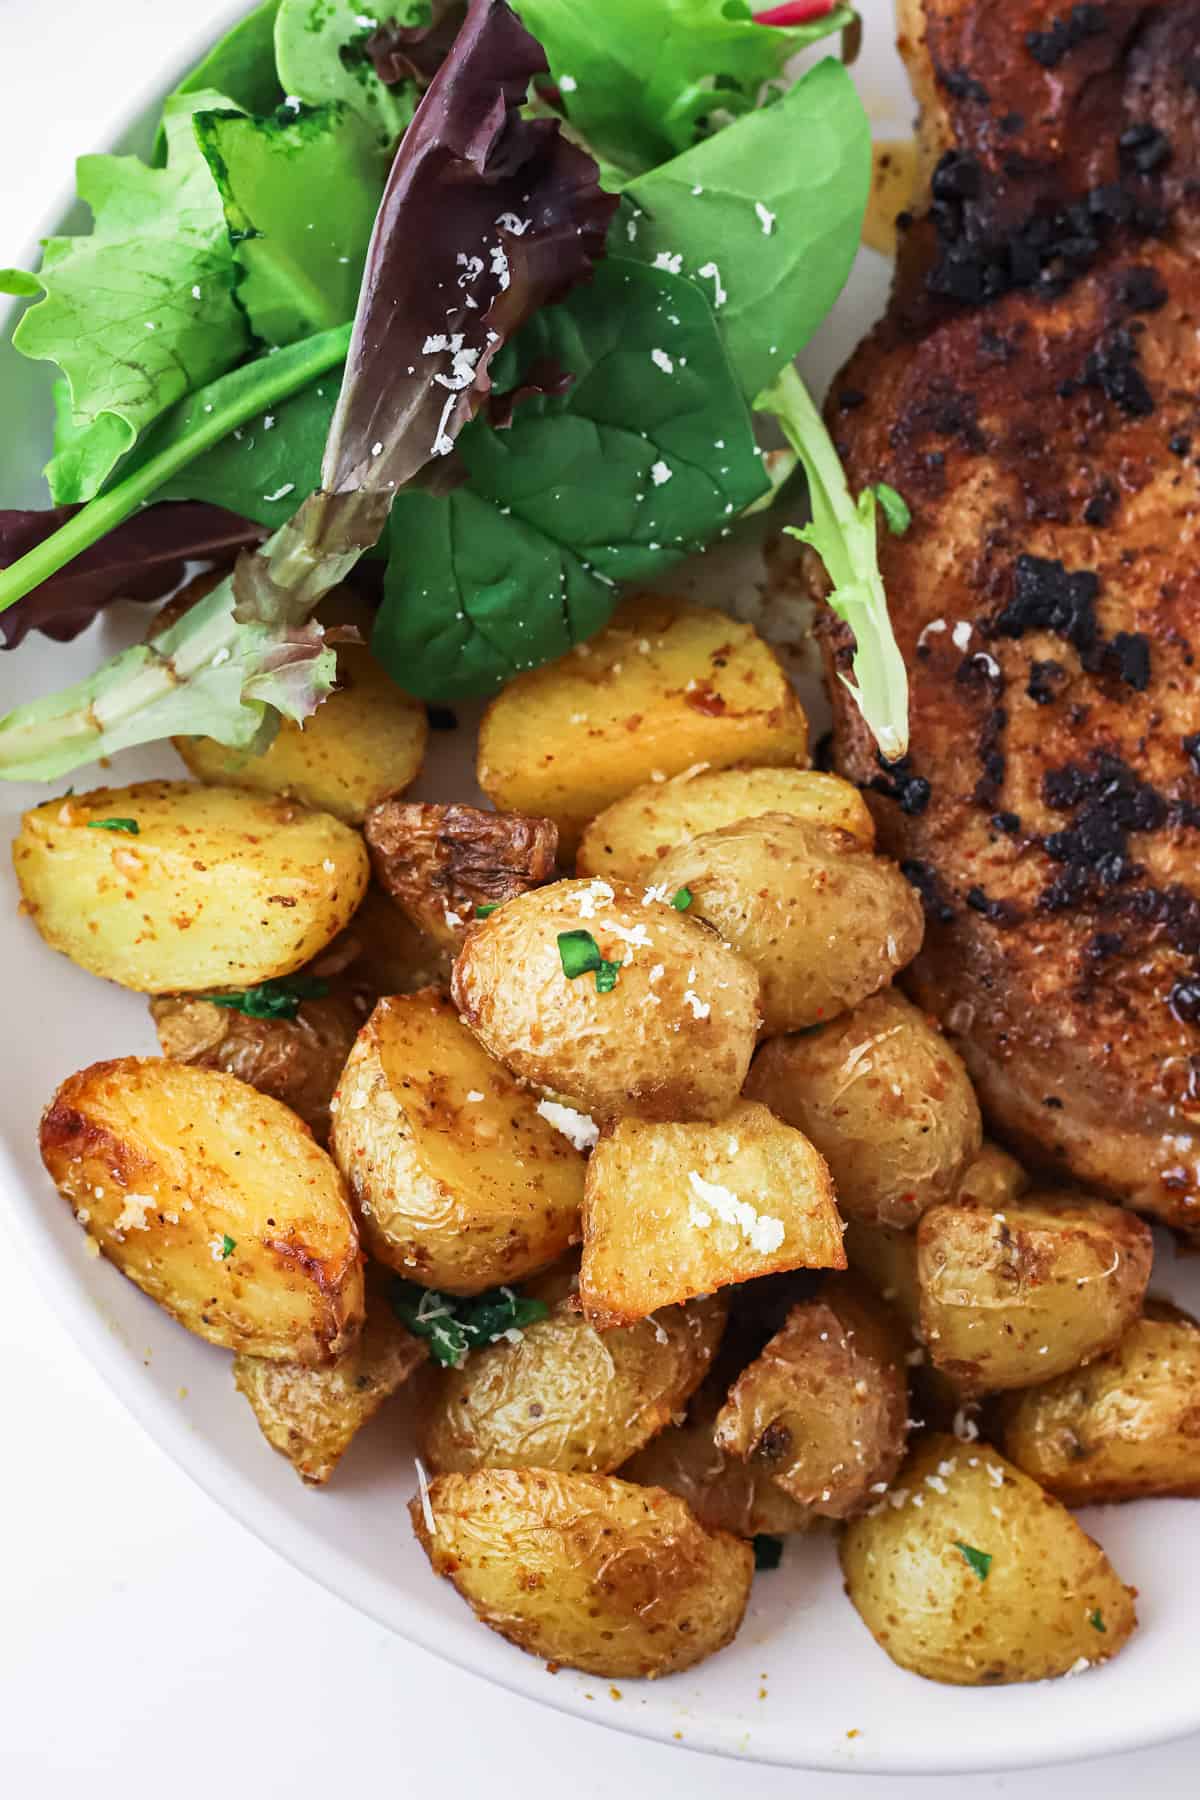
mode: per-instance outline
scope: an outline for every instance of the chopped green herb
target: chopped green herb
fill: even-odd
[[[88,821],[88,828],[138,835],[141,830],[136,819],[115,817],[112,818]]]
[[[958,1540],[954,1540],[954,1546],[960,1553],[968,1565],[981,1582],[987,1579],[993,1558],[992,1553],[987,1553]]]
[[[1101,1611],[1097,1608],[1089,1617],[1089,1624],[1096,1630],[1102,1633],[1106,1633],[1106,1626]]]
[[[586,928],[557,934],[557,939],[563,973],[570,980],[592,971],[596,972],[596,988],[599,993],[611,992],[616,985],[621,964],[603,959],[594,936]]]
[[[296,975],[273,979],[238,992],[200,996],[216,1006],[240,1012],[251,1018],[292,1020],[296,1017],[302,1001],[324,997],[329,991],[329,983],[319,978]]]
[[[692,891],[686,885],[676,891],[671,900],[671,904],[677,911],[684,912],[691,906],[693,899]]]
[[[236,1248],[236,1242],[229,1234],[223,1234],[221,1248],[221,1256],[223,1260],[227,1260],[233,1253]]]
[[[549,1314],[545,1302],[524,1297],[506,1285],[470,1298],[449,1295],[394,1277],[388,1294],[391,1308],[398,1318],[417,1336],[428,1340],[432,1359],[442,1366],[460,1367],[471,1350],[484,1347],[511,1330],[519,1331]]]
[[[889,484],[881,482],[875,485],[873,491],[888,528],[893,535],[902,536],[908,531],[912,522],[912,511],[901,495]]]
[[[484,919],[490,916],[497,908],[500,903],[483,904],[476,905],[474,912],[476,919]]]
[[[753,1537],[754,1562],[756,1570],[774,1570],[780,1566],[783,1550],[783,1540],[777,1536],[758,1534]]]

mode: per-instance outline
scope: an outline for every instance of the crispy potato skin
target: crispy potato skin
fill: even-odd
[[[818,1298],[793,1307],[784,1326],[737,1379],[717,1417],[713,1439],[720,1450],[760,1466],[791,1499],[818,1515],[844,1519],[867,1508],[879,1487],[889,1483],[903,1460],[907,1436],[908,1392],[904,1361],[905,1340],[901,1329],[871,1292],[848,1276],[835,1276],[826,1283]]]
[[[93,1065],[64,1081],[41,1119],[40,1146],[46,1169],[101,1252],[184,1326],[213,1344],[277,1361],[326,1364],[355,1343],[364,1317],[363,1271],[357,1233],[339,1173],[304,1125],[284,1106],[227,1074],[162,1059],[128,1057]],[[226,1235],[235,1247],[222,1255]]]
[[[661,1431],[620,1470],[623,1479],[642,1485],[663,1488],[684,1500],[703,1526],[747,1538],[760,1534],[787,1535],[810,1531],[818,1521],[810,1510],[800,1506],[774,1482],[761,1464],[727,1455],[714,1443],[714,1429],[717,1413],[724,1398],[723,1388],[710,1378],[698,1391],[684,1420]]]
[[[475,920],[477,906],[499,904],[552,879],[556,869],[557,829],[551,820],[510,813],[489,812],[469,806],[405,803],[393,796],[374,806],[367,815],[364,831],[377,881],[409,919],[435,942],[452,952],[460,948]]]
[[[483,1043],[523,1081],[567,1095],[600,1121],[630,1115],[655,1119],[719,1118],[733,1104],[745,1079],[758,1025],[758,980],[751,967],[699,921],[623,886],[596,880],[568,880],[522,895],[509,902],[471,933],[455,965],[452,992],[461,1013]],[[591,932],[604,959],[622,964],[614,989],[601,993],[591,972],[572,979],[564,973],[558,935],[583,929]]]
[[[537,1112],[536,1101],[476,1042],[445,995],[427,990],[380,1001],[356,1041],[334,1096],[332,1149],[358,1210],[364,1241],[373,1257],[411,1279],[457,1294],[473,1294],[528,1275],[555,1262],[578,1236],[585,1164],[582,1155]]]
[[[875,847],[875,830],[872,816],[859,790],[839,777],[807,769],[780,767],[687,770],[665,782],[648,782],[613,803],[586,827],[576,859],[576,873],[630,882],[655,881],[658,864],[672,849],[719,828],[767,813],[783,813],[851,833],[867,851]]]
[[[293,803],[237,790],[183,782],[152,781],[44,803],[26,813],[12,850],[25,909],[48,944],[92,973],[146,993],[200,992],[248,986],[296,971],[313,958],[344,927],[362,899],[369,869],[359,836],[328,814],[310,812]],[[93,828],[95,821],[130,818],[140,826],[137,834]]]
[[[719,1123],[651,1123],[627,1118],[602,1135],[588,1164],[584,1209],[584,1247],[578,1296],[586,1316],[602,1328],[630,1323],[662,1307],[774,1272],[802,1268],[843,1268],[842,1229],[826,1164],[803,1135],[773,1118],[764,1106],[742,1101]],[[739,1203],[751,1209],[744,1222],[720,1216]]]
[[[1125,1643],[1136,1625],[1133,1591],[1122,1584],[1104,1554],[1060,1504],[983,1441],[968,1446],[937,1433],[917,1444],[887,1501],[845,1527],[840,1552],[847,1593],[877,1642],[897,1664],[929,1679],[955,1685],[990,1685],[1046,1679],[1109,1660]],[[992,1558],[982,1580],[959,1548],[961,1544]],[[1098,1614],[1104,1631],[1089,1623]]]
[[[603,632],[554,663],[518,676],[503,689],[484,716],[479,740],[478,783],[498,808],[548,816],[558,824],[562,851],[573,854],[585,825],[611,803],[652,778],[675,775],[702,761],[718,768],[742,762],[788,766],[805,764],[808,733],[806,716],[775,655],[751,627],[718,612],[653,595],[626,599]]]
[[[515,1345],[502,1339],[471,1356],[463,1369],[446,1371],[425,1424],[423,1455],[434,1472],[531,1467],[604,1474],[616,1470],[679,1413],[708,1370],[721,1338],[729,1305],[724,1296],[717,1295],[665,1310],[632,1326],[600,1333],[578,1313],[567,1295],[557,1300],[548,1318],[525,1327]]]
[[[436,1530],[430,1533],[419,1498],[409,1504],[414,1530],[436,1573],[447,1576],[482,1621],[522,1649],[551,1662],[609,1678],[659,1677],[692,1667],[732,1641],[744,1615],[753,1573],[752,1547],[727,1534],[706,1531],[677,1496],[607,1476],[534,1470],[487,1471],[439,1476],[431,1483],[428,1498]]]
[[[954,1198],[965,1172],[982,1147],[980,1110],[961,1060],[935,1027],[896,990],[887,988],[832,1023],[809,1033],[773,1039],[758,1051],[744,1091],[809,1136],[829,1164],[843,1216],[899,1228],[909,1226],[934,1202]]]
[[[672,892],[686,886],[694,895],[691,912],[710,923],[757,971],[761,979],[764,1031],[770,1035],[801,1029],[837,1016],[889,983],[920,947],[924,924],[918,896],[895,864],[866,850],[851,834],[782,813],[768,813],[715,830],[669,852],[658,865],[657,880]]]
[[[1152,1264],[1153,1244],[1149,1226],[1125,1209],[1083,1196],[1032,1193],[1008,1202],[1000,1215],[989,1205],[966,1199],[929,1209],[916,1229],[921,1332],[933,1362],[965,1392],[983,1392],[1028,1386],[1077,1367],[1115,1344],[1140,1312]]]
[[[393,1317],[385,1304],[373,1303],[362,1333],[356,1344],[326,1368],[309,1368],[300,1364],[275,1362],[246,1354],[236,1356],[233,1365],[235,1387],[248,1401],[263,1434],[272,1447],[287,1458],[306,1485],[323,1485],[359,1431],[426,1358],[426,1347]]]
[[[152,998],[150,1008],[164,1055],[177,1061],[226,1072],[279,1100],[300,1116],[322,1143],[328,1138],[330,1123],[329,1103],[362,1021],[366,1002],[346,988],[301,1003],[295,1019],[260,1019],[186,995]]]
[[[1011,1397],[1004,1407],[1002,1440],[1006,1453],[1024,1471],[1069,1507],[1158,1496],[1200,1496],[1200,1325],[1168,1303],[1150,1301],[1143,1315],[1110,1351],[1083,1367]]]

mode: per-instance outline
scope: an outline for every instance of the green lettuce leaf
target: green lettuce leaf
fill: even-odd
[[[356,112],[371,129],[381,147],[390,153],[412,118],[419,95],[413,82],[389,88],[378,78],[365,47],[375,27],[376,14],[360,0],[281,0],[275,25],[275,51],[279,77],[287,97],[312,105],[340,101]],[[417,23],[428,10],[416,0],[400,0],[381,14],[400,23]]]
[[[265,0],[221,38],[175,89],[170,99],[207,90],[219,92],[237,107],[250,114],[268,114],[285,99],[276,70],[274,42],[275,21],[281,0]],[[167,148],[165,132],[160,124],[152,160],[160,166],[165,159]]]

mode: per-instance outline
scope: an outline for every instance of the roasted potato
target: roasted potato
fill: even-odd
[[[1110,1351],[1083,1367],[1010,1397],[1004,1409],[1003,1446],[1013,1462],[1069,1507],[1157,1496],[1200,1496],[1200,1325],[1169,1303],[1150,1301],[1143,1315]]]
[[[456,952],[483,907],[492,908],[516,895],[554,879],[558,833],[551,820],[484,811],[470,806],[405,803],[391,796],[369,810],[364,830],[377,881],[402,911],[437,944]]]
[[[760,1534],[787,1535],[807,1532],[816,1524],[816,1515],[799,1505],[772,1480],[762,1465],[726,1455],[714,1442],[715,1421],[724,1392],[710,1379],[701,1388],[681,1423],[666,1427],[620,1470],[622,1478],[640,1485],[663,1488],[684,1500],[704,1527],[750,1538]]]
[[[147,993],[194,993],[251,986],[293,972],[308,962],[343,929],[362,898],[369,870],[361,837],[328,814],[310,812],[288,801],[194,783],[151,781],[43,803],[25,814],[12,853],[25,908],[46,942],[92,973]]]
[[[875,847],[874,821],[858,789],[836,775],[792,767],[710,768],[689,769],[665,782],[649,782],[618,799],[587,826],[577,854],[576,873],[620,879],[631,884],[655,880],[658,863],[674,848],[722,827],[767,813],[784,813],[851,833],[867,851]]]
[[[689,913],[707,922],[756,969],[761,979],[763,1026],[768,1035],[797,1030],[834,1018],[887,984],[920,948],[924,928],[920,900],[896,864],[867,850],[848,833],[780,813],[769,813],[706,834],[670,851],[657,866],[656,881],[670,894],[685,888],[693,895]]]
[[[365,643],[337,645],[337,687],[303,725],[285,718],[268,748],[259,754],[229,748],[205,736],[178,736],[172,741],[190,772],[202,781],[283,796],[352,824],[361,824],[369,808],[383,796],[409,787],[421,769],[428,732],[426,707],[402,692],[374,659]],[[320,622],[328,626],[351,626],[368,639],[374,619],[371,608],[346,590],[337,590],[319,608]]]
[[[364,1242],[378,1261],[427,1286],[466,1296],[521,1278],[554,1263],[578,1236],[585,1159],[538,1112],[537,1102],[479,1045],[444,995],[427,990],[379,1002],[351,1052],[333,1101],[332,1150],[358,1208]]]
[[[913,1332],[920,1332],[920,1292],[917,1275],[917,1245],[915,1231],[901,1231],[867,1224],[852,1216],[846,1223],[844,1246],[851,1271],[863,1277],[877,1294],[901,1317]]]
[[[659,1489],[637,1487],[616,1477],[529,1469],[441,1475],[409,1507],[414,1529],[436,1573],[447,1576],[483,1622],[521,1648],[549,1661],[613,1679],[662,1676],[693,1666],[732,1641],[743,1618],[753,1574],[752,1547],[725,1533],[705,1531],[678,1497]]]
[[[701,762],[720,768],[738,762],[791,766],[805,763],[808,737],[806,716],[775,655],[750,627],[721,613],[654,595],[625,600],[603,632],[553,663],[518,676],[493,701],[480,727],[478,783],[498,808],[549,817],[558,825],[561,851],[572,854],[585,825],[611,803],[647,781],[669,777]]]
[[[827,1167],[804,1135],[774,1119],[765,1107],[742,1101],[720,1123],[651,1123],[627,1118],[602,1135],[588,1165],[584,1209],[584,1246],[580,1278],[580,1301],[587,1317],[602,1328],[629,1323],[666,1306],[783,1269],[845,1267],[840,1223]]]
[[[1029,1189],[1029,1176],[1014,1158],[994,1143],[986,1141],[963,1174],[956,1198],[971,1199],[1000,1210]]]
[[[452,959],[448,951],[417,928],[379,886],[372,882],[347,928],[314,963],[315,973],[343,974],[352,988],[378,998],[411,993],[430,986],[449,991]]]
[[[795,1502],[819,1515],[842,1519],[864,1510],[889,1483],[903,1460],[907,1436],[908,1394],[904,1357],[907,1346],[903,1332],[875,1297],[851,1278],[835,1276],[824,1285],[818,1298],[794,1306],[785,1325],[737,1379],[717,1417],[713,1439],[721,1451],[757,1465]]]
[[[667,1309],[630,1327],[599,1333],[574,1309],[567,1279],[558,1276],[552,1283],[532,1284],[526,1291],[551,1303],[549,1317],[525,1326],[515,1344],[502,1339],[473,1354],[462,1369],[448,1370],[431,1404],[423,1435],[424,1458],[436,1472],[528,1467],[606,1473],[616,1470],[679,1412],[705,1375],[720,1342],[728,1307],[719,1294]]]
[[[472,932],[455,965],[452,992],[462,1015],[488,1049],[525,1082],[566,1095],[600,1121],[627,1115],[660,1119],[721,1117],[734,1102],[745,1078],[758,1024],[758,982],[751,968],[708,929],[674,907],[600,880],[572,880],[516,897]],[[569,974],[569,952],[583,945],[583,973]],[[606,965],[599,973],[587,947],[588,941]]]
[[[324,1484],[355,1436],[426,1358],[426,1348],[374,1296],[361,1338],[328,1367],[314,1368],[240,1353],[233,1361],[234,1385],[248,1400],[262,1433],[272,1447],[286,1457],[306,1484]]]
[[[201,1067],[222,1070],[290,1106],[312,1129],[320,1141],[327,1140],[330,1123],[329,1103],[369,1003],[342,984],[323,995],[299,1001],[294,1017],[255,1018],[235,1008],[184,995],[152,998],[150,1007],[164,1056]]]
[[[916,1232],[921,1334],[933,1362],[965,1392],[988,1392],[1031,1385],[1075,1368],[1113,1346],[1139,1315],[1150,1272],[1154,1245],[1149,1227],[1129,1211],[1082,1195],[1033,1193],[1008,1201],[1002,1211],[969,1198],[937,1206],[924,1213]]]
[[[910,1226],[933,1202],[955,1198],[965,1171],[981,1148],[982,1128],[979,1106],[962,1061],[933,1024],[896,990],[888,988],[822,1028],[769,1041],[756,1055],[744,1092],[808,1135],[829,1164],[843,1216],[894,1227]]]
[[[39,1144],[46,1169],[103,1255],[191,1331],[219,1346],[278,1361],[324,1364],[349,1349],[357,1339],[364,1317],[363,1273],[357,1233],[339,1173],[304,1125],[284,1106],[228,1074],[162,1059],[129,1057],[93,1065],[63,1082],[42,1118]]]
[[[955,1685],[985,1685],[1039,1680],[1065,1675],[1108,1660],[1124,1645],[1136,1625],[1133,1591],[1123,1585],[1100,1548],[1061,1505],[984,1442],[966,1446],[950,1436],[932,1435],[918,1444],[883,1502],[845,1527],[840,1552],[847,1593],[877,1642],[898,1665],[930,1679]]]

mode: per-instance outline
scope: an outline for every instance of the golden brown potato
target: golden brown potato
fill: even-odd
[[[758,1050],[744,1092],[808,1135],[829,1164],[843,1216],[898,1228],[910,1225],[934,1202],[954,1198],[965,1170],[981,1149],[982,1127],[978,1104],[962,1061],[933,1024],[895,989],[876,994],[830,1024],[802,1034],[776,1038]]]
[[[986,1140],[962,1177],[956,1198],[974,1200],[1000,1210],[1028,1190],[1030,1183],[1028,1175],[1015,1158],[992,1142]]]
[[[619,879],[632,884],[657,881],[657,864],[675,847],[730,824],[767,813],[784,813],[851,833],[867,851],[875,847],[875,824],[859,790],[836,775],[791,767],[705,768],[687,770],[665,782],[648,782],[607,807],[585,830],[576,860],[577,874]]]
[[[1066,1505],[1079,1506],[1157,1496],[1200,1496],[1200,1325],[1169,1303],[1150,1301],[1144,1313],[1112,1350],[1083,1367],[1012,1396],[1005,1408],[1003,1446],[1013,1462]]]
[[[850,834],[780,813],[769,813],[708,833],[670,851],[657,866],[656,880],[671,894],[684,887],[694,896],[689,912],[706,921],[756,969],[761,979],[763,1024],[768,1036],[796,1030],[834,1018],[885,985],[920,949],[924,920],[918,896],[895,864],[864,849]]]
[[[333,1101],[332,1151],[357,1204],[364,1243],[378,1261],[427,1286],[466,1296],[526,1276],[556,1261],[578,1237],[584,1157],[539,1114],[537,1102],[475,1041],[446,997],[428,990],[379,1002],[353,1048]]]
[[[525,1082],[565,1095],[600,1120],[628,1115],[665,1119],[715,1118],[729,1111],[745,1079],[758,1023],[758,982],[751,968],[701,923],[665,904],[598,879],[565,881],[516,897],[472,932],[454,967],[453,994],[461,1013],[489,1050]],[[608,967],[597,974],[594,958],[579,975],[568,975],[571,951],[589,943]]]
[[[306,1484],[324,1484],[355,1436],[426,1358],[426,1347],[400,1324],[385,1304],[373,1299],[366,1323],[358,1342],[328,1367],[313,1368],[240,1354],[233,1360],[234,1384],[249,1402],[262,1433],[271,1446],[287,1458]]]
[[[865,1279],[876,1293],[902,1318],[912,1332],[920,1331],[920,1292],[917,1275],[917,1245],[915,1231],[900,1231],[872,1225],[852,1217],[846,1221],[844,1244],[850,1269]]]
[[[1074,1368],[1113,1346],[1140,1312],[1152,1262],[1153,1244],[1149,1226],[1124,1209],[1081,1195],[1032,1193],[1007,1202],[1002,1212],[972,1199],[932,1207],[917,1228],[917,1267],[922,1335],[934,1364],[965,1391],[984,1392],[1027,1386]]]
[[[580,1299],[586,1316],[601,1327],[630,1323],[660,1308],[780,1270],[845,1267],[840,1223],[827,1167],[801,1133],[775,1120],[765,1107],[740,1101],[721,1122],[664,1124],[625,1119],[601,1137],[587,1167]]]
[[[773,652],[748,625],[717,612],[653,595],[626,599],[603,632],[555,662],[517,677],[503,689],[484,716],[479,743],[478,783],[498,808],[549,817],[558,825],[561,851],[572,854],[586,823],[619,797],[649,780],[667,778],[702,762],[718,768],[741,762],[788,766],[805,763],[808,721]]]
[[[848,1595],[878,1643],[898,1665],[932,1680],[959,1685],[991,1685],[1060,1677],[1109,1660],[1125,1643],[1136,1625],[1133,1591],[1123,1585],[1100,1548],[1062,1506],[983,1441],[967,1446],[952,1437],[932,1435],[918,1444],[884,1502],[845,1527],[840,1554]]]
[[[549,1317],[525,1327],[515,1344],[502,1339],[472,1355],[462,1369],[447,1371],[432,1402],[423,1437],[425,1459],[436,1472],[528,1467],[608,1473],[617,1469],[679,1412],[705,1375],[722,1337],[728,1306],[720,1295],[669,1308],[632,1326],[599,1334],[576,1310],[562,1277],[551,1283],[533,1284],[526,1290],[552,1304]]]
[[[344,927],[362,898],[369,870],[360,836],[327,814],[310,812],[288,801],[194,783],[153,781],[43,803],[25,814],[12,852],[25,908],[48,944],[94,974],[147,993],[197,992],[246,987],[293,972],[308,962]]]
[[[816,1524],[816,1515],[796,1503],[770,1477],[763,1466],[726,1455],[714,1442],[715,1419],[724,1393],[712,1380],[705,1383],[691,1404],[686,1419],[660,1432],[620,1470],[622,1478],[640,1485],[663,1488],[684,1500],[703,1526],[748,1538],[761,1534],[781,1536],[806,1532]]]
[[[405,803],[390,796],[369,810],[364,830],[377,881],[402,911],[436,943],[456,952],[483,908],[491,908],[554,878],[558,833],[552,821],[510,813],[487,812],[470,806]]]
[[[641,1488],[611,1476],[535,1470],[495,1471],[440,1475],[409,1508],[415,1532],[437,1574],[447,1576],[481,1620],[519,1647],[551,1662],[613,1679],[662,1676],[693,1666],[731,1642],[742,1620],[753,1575],[752,1547],[725,1533],[705,1531],[680,1499],[659,1489]]]
[[[907,1436],[908,1394],[904,1356],[907,1345],[901,1329],[875,1297],[851,1278],[835,1276],[824,1285],[818,1298],[793,1306],[783,1327],[738,1378],[716,1420],[714,1439],[719,1450],[757,1465],[798,1504],[826,1517],[845,1518],[865,1509],[888,1484],[903,1460]]]
[[[300,1002],[294,1017],[257,1018],[230,1007],[185,995],[152,998],[150,1008],[165,1057],[228,1073],[282,1102],[300,1116],[323,1143],[328,1137],[330,1122],[329,1103],[362,1021],[367,1002],[344,986]]]
[[[410,993],[432,986],[449,992],[452,956],[414,925],[373,881],[346,929],[315,961],[314,973],[343,974],[352,988],[378,998]]]
[[[352,824],[361,824],[368,809],[383,796],[407,788],[421,771],[428,733],[426,707],[402,692],[374,659],[365,643],[337,645],[337,687],[303,725],[285,718],[269,747],[259,754],[229,748],[203,736],[178,736],[172,741],[190,772],[202,781],[283,796]],[[369,639],[374,615],[365,602],[345,590],[335,590],[318,611],[325,626],[351,626]]]
[[[63,1082],[42,1118],[40,1140],[44,1166],[103,1255],[191,1331],[219,1346],[279,1361],[325,1364],[355,1343],[364,1317],[363,1276],[357,1233],[338,1172],[304,1125],[285,1106],[225,1073],[159,1059],[129,1057],[93,1065]]]

